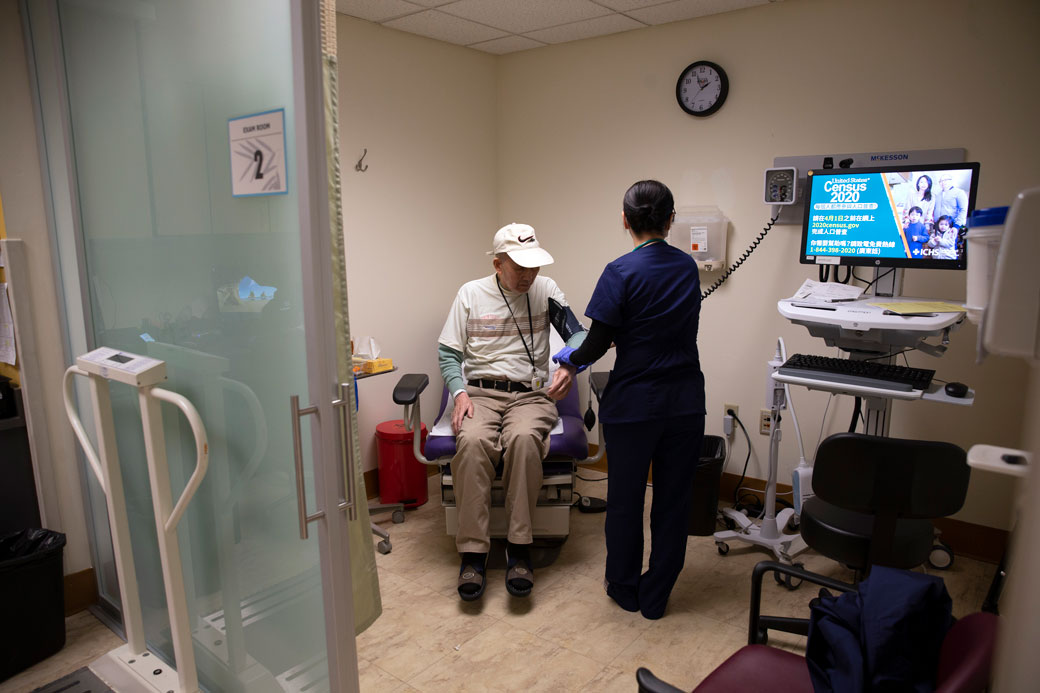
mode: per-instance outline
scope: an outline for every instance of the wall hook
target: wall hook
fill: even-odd
[[[362,166],[362,162],[367,154],[367,148],[365,148],[363,152],[362,156],[358,161],[355,166],[355,170],[359,172],[364,172],[368,170],[368,165]]]

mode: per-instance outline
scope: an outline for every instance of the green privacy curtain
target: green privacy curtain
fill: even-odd
[[[334,0],[322,0],[322,38],[324,97],[329,196],[331,227],[335,322],[337,339],[338,367],[338,382],[345,383],[353,382],[346,273],[344,249],[341,180],[338,139],[338,63],[336,55],[336,25]],[[350,459],[357,491],[357,518],[349,524],[349,539],[355,630],[359,635],[381,615],[381,604],[369,514],[366,499],[357,426],[355,390],[349,386],[350,438]]]

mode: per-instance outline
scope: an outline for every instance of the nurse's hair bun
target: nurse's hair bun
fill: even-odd
[[[661,235],[665,234],[665,229],[674,210],[674,200],[671,192],[664,184],[654,180],[643,180],[632,185],[625,194],[623,201],[624,214],[632,230],[637,233],[649,232]]]

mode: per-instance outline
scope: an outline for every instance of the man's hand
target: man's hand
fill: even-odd
[[[552,399],[558,401],[567,396],[574,382],[574,377],[576,370],[573,366],[564,363],[560,363],[552,378],[552,383],[545,393]]]
[[[459,433],[464,417],[472,418],[474,413],[474,407],[467,393],[461,392],[454,398],[454,406],[452,414],[452,429],[455,436]]]

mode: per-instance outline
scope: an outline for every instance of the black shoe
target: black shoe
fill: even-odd
[[[506,576],[506,587],[509,594],[516,597],[528,597],[533,589],[534,577],[527,545],[515,545],[510,543],[506,550],[507,565]]]
[[[461,599],[465,601],[475,601],[483,595],[486,585],[486,569],[488,558],[488,553],[463,553],[462,558],[457,589]]]

